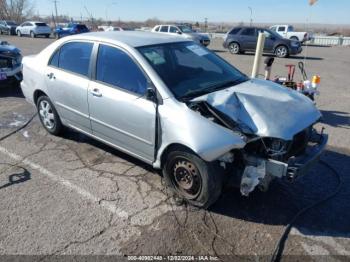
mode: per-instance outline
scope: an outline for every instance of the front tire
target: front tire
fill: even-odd
[[[275,55],[280,58],[287,58],[289,56],[289,52],[287,47],[283,45],[278,46],[275,50]]]
[[[223,175],[215,163],[210,163],[206,162],[189,150],[177,150],[169,153],[163,168],[163,175],[166,183],[173,191],[176,195],[193,205],[205,209],[214,204],[221,194],[222,188],[222,183]]]
[[[19,29],[17,32],[18,37],[22,37],[21,31]]]
[[[240,51],[240,47],[238,43],[234,42],[232,43],[230,43],[229,46],[229,50],[231,54],[239,54],[241,50]]]
[[[40,96],[37,102],[37,109],[40,120],[43,126],[50,134],[54,135],[58,135],[62,132],[63,128],[60,118],[53,104],[50,99],[46,96]]]
[[[34,32],[33,31],[31,32],[30,33],[31,38],[35,38],[36,36]]]

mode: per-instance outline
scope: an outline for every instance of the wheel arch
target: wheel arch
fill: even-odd
[[[45,92],[39,89],[38,89],[34,91],[33,96],[33,100],[35,105],[36,105],[39,98],[39,97],[44,96],[48,96]]]
[[[169,153],[177,150],[190,152],[198,156],[199,155],[195,152],[189,147],[183,144],[179,143],[174,143],[170,144],[165,148],[162,151],[160,157],[160,168],[163,168],[164,164],[166,161],[167,157],[169,154]]]

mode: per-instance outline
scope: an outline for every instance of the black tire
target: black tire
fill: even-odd
[[[2,33],[4,32],[0,30],[0,35],[4,34]]]
[[[60,37],[58,33],[55,34],[55,39],[60,39]]]
[[[50,34],[46,34],[45,37],[48,38],[50,37]]]
[[[289,55],[289,51],[287,47],[288,46],[282,45],[280,45],[276,47],[275,51],[275,55],[280,58],[287,58]]]
[[[228,48],[230,53],[233,54],[239,54],[241,51],[240,46],[237,42],[233,42],[229,44]]]
[[[30,33],[31,38],[36,38],[36,36],[34,32],[32,30]]]
[[[50,134],[54,135],[58,135],[62,132],[63,128],[60,118],[53,104],[50,99],[46,96],[43,95],[38,98],[37,103],[37,110],[39,118],[43,126]],[[42,107],[44,103],[48,104],[49,106],[48,110],[45,112],[41,112]],[[47,121],[49,117],[48,118],[49,113],[53,115],[52,119],[50,119],[50,126]],[[44,116],[45,114],[46,112],[46,116]]]
[[[17,36],[20,37],[22,37],[21,31],[19,29],[17,32]]]
[[[292,40],[299,41],[298,37],[294,36],[293,36],[289,39]]]
[[[188,150],[182,150],[177,150],[169,153],[163,168],[163,173],[164,179],[168,187],[170,187],[175,194],[189,203],[194,206],[206,209],[214,203],[215,203],[221,194],[223,182],[223,174],[214,162],[210,163],[206,162],[195,154]],[[182,186],[178,184],[182,182]],[[191,180],[187,177],[191,177]]]

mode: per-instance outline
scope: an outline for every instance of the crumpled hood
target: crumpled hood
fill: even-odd
[[[294,135],[313,124],[320,119],[321,114],[310,99],[303,95],[293,90],[284,87],[270,81],[254,79],[229,88],[208,94],[197,98],[191,101],[205,101],[209,104],[230,117],[239,125],[243,132],[257,135],[263,137],[272,137],[287,140],[292,140]]]
[[[0,41],[0,53],[8,53],[19,54],[20,52],[20,50],[16,47],[12,45],[7,44],[6,42]]]

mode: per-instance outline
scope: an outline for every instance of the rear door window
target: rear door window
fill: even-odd
[[[240,28],[235,28],[231,30],[229,34],[234,35],[235,35],[242,29]]]
[[[160,32],[168,32],[169,27],[167,26],[162,26]]]
[[[143,72],[140,68],[128,54],[121,50],[117,48],[105,45],[100,45],[98,53],[96,69],[96,80],[105,83],[114,87],[120,88],[129,92],[135,93],[141,95],[145,94],[147,88],[148,82]]]
[[[247,36],[256,36],[256,32],[255,28],[247,28],[243,30],[241,34]]]
[[[88,76],[90,62],[93,45],[92,43],[82,42],[71,42],[66,44],[61,47],[59,56],[58,67],[71,72],[84,76]],[[54,62],[55,54],[52,60]]]

